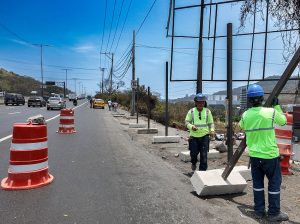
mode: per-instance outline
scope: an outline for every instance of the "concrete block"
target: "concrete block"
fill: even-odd
[[[146,128],[142,128],[137,130],[137,134],[154,134],[158,133],[158,129],[156,128],[148,128],[150,129]]]
[[[146,124],[142,124],[138,123],[139,124],[135,123],[129,123],[129,128],[145,128],[146,126]]]
[[[186,162],[190,162],[191,158],[190,157],[190,151],[182,151],[184,152],[180,152],[179,155],[180,160]],[[208,159],[216,159],[221,158],[221,155],[217,150],[211,149],[208,154]],[[200,159],[200,154],[198,154],[198,162]]]
[[[179,143],[180,141],[180,136],[153,136],[153,140],[152,143]]]
[[[179,157],[181,161],[186,162],[190,162],[191,160],[190,155],[190,151],[183,151],[179,153]]]
[[[120,114],[113,114],[113,117],[124,117],[124,115]]]
[[[129,125],[129,122],[120,122],[121,125]]]
[[[138,117],[134,116],[126,116],[127,119],[136,119]]]
[[[297,144],[293,144],[293,153],[292,160],[297,161],[299,162],[300,160],[300,144],[299,143]]]
[[[220,152],[214,149],[210,149],[208,153],[208,159],[217,159],[221,158],[221,156]]]
[[[251,169],[247,169],[249,168],[246,166],[236,166],[234,167],[232,172],[234,172],[235,171],[240,173],[243,178],[247,181],[248,181],[252,180]]]
[[[191,182],[193,186],[194,189],[199,196],[216,195],[229,194],[240,193],[244,191],[247,186],[246,180],[242,177],[240,173],[236,171],[232,171],[226,181],[222,178],[223,169],[213,169],[215,170],[201,171],[195,171],[192,177],[191,178]]]

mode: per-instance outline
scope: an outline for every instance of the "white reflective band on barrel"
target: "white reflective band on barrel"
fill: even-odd
[[[48,168],[48,161],[46,161],[44,162],[35,164],[25,165],[9,165],[9,167],[8,172],[11,173],[27,172],[34,171],[46,168]]]
[[[60,127],[65,128],[73,128],[75,126],[73,125],[67,125],[61,124]]]
[[[10,150],[16,150],[20,151],[25,150],[36,150],[44,148],[48,148],[48,146],[47,141],[43,141],[45,142],[28,143],[11,143],[11,147]]]
[[[276,138],[277,142],[277,144],[291,144],[291,139],[290,139]]]
[[[284,130],[292,130],[292,125],[287,125],[281,126],[275,125],[276,130],[277,129]]]
[[[74,116],[62,116],[61,114],[60,119],[74,119]]]

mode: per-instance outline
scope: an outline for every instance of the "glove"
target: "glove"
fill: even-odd
[[[215,140],[215,134],[216,133],[212,132],[210,134],[210,140],[213,141]]]
[[[272,106],[274,106],[279,105],[279,101],[277,97],[275,97],[272,102]]]

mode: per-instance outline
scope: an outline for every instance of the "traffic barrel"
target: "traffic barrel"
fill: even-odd
[[[61,109],[60,113],[60,117],[59,128],[57,132],[60,133],[65,134],[69,134],[76,133],[76,132],[74,124],[74,110],[72,109]]]
[[[292,173],[290,170],[291,166],[290,161],[292,154],[292,137],[293,133],[292,131],[293,119],[293,115],[288,113],[284,113],[287,119],[287,124],[284,126],[276,126],[275,129],[275,133],[281,159],[280,162],[281,169],[281,173],[284,175],[291,175]]]
[[[55,178],[49,173],[48,169],[48,159],[47,126],[44,124],[21,123],[17,123],[13,125],[13,132],[11,145],[10,150],[10,160],[8,172],[8,177],[4,178],[1,182],[1,187],[5,190],[19,190],[37,188],[51,183]]]

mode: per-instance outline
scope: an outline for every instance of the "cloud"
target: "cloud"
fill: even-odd
[[[91,44],[82,44],[84,45],[79,45],[75,47],[72,48],[73,51],[80,53],[88,53],[97,51],[97,47],[95,45]]]
[[[21,45],[29,46],[33,46],[32,45],[24,41],[15,39],[8,39],[11,41],[17,43]]]

